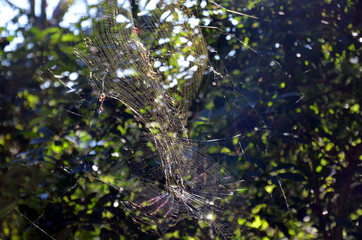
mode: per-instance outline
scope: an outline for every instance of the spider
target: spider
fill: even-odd
[[[103,103],[105,99],[105,94],[103,93],[99,96],[98,100],[100,103],[99,110],[98,108],[99,113],[102,113],[103,111]]]
[[[99,96],[98,101],[102,104],[104,102],[105,98],[105,94],[103,93]]]

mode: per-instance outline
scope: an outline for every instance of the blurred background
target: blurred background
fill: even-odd
[[[191,1],[190,8],[198,20],[209,49],[210,63],[226,85],[214,86],[213,73],[206,74],[200,92],[190,110],[189,135],[236,178],[245,180],[246,188],[241,199],[247,208],[245,215],[236,222],[240,227],[233,239],[362,239],[362,140],[361,136],[362,98],[362,3],[356,0],[346,1],[315,0],[301,1],[277,0],[224,0],[220,1]],[[102,115],[98,111],[98,97],[89,84],[89,69],[71,52],[82,39],[79,34],[91,31],[92,20],[99,10],[99,2],[90,0],[24,1],[1,0],[0,5],[0,216],[0,237],[6,239],[161,239],[157,234],[142,232],[126,210],[106,200],[115,192],[87,177],[86,157],[90,152],[99,150],[98,142],[130,135],[132,129],[140,127],[130,113],[121,103],[110,99],[105,100]],[[214,239],[203,224],[186,219],[170,229],[162,238],[166,239]],[[231,116],[231,122],[221,121],[223,115]],[[137,9],[137,1],[131,1],[130,5]]]

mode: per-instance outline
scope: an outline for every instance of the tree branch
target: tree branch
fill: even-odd
[[[26,11],[26,10],[19,7],[14,4],[8,0],[5,0],[6,3],[12,8],[18,10],[22,13],[25,13]]]
[[[46,14],[47,2],[46,0],[42,0],[41,3],[41,19],[45,21],[46,19]]]
[[[29,16],[32,17],[36,18],[35,17],[35,0],[29,0],[30,4],[30,12]]]
[[[76,0],[60,0],[58,5],[57,6],[54,10],[52,16],[51,24],[55,26],[59,24],[59,23],[63,18],[65,14],[69,8],[75,1]]]
[[[12,3],[8,0],[5,0],[6,4],[7,2],[9,6],[10,4],[10,8],[11,7],[15,9],[19,9],[19,7],[18,7]]]

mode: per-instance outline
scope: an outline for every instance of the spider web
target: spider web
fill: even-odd
[[[241,182],[234,179],[229,173],[195,145],[187,136],[187,125],[188,111],[197,93],[209,62],[207,48],[196,18],[192,17],[187,7],[180,2],[160,2],[153,7],[146,6],[134,17],[128,2],[123,2],[120,7],[113,1],[108,1],[103,6],[102,12],[91,35],[84,38],[84,43],[77,47],[76,53],[86,64],[90,70],[90,80],[95,91],[99,93],[100,108],[98,112],[102,112],[104,98],[113,98],[127,106],[137,120],[143,124],[146,130],[139,139],[142,144],[128,147],[122,146],[126,141],[115,140],[115,146],[109,149],[103,159],[97,156],[98,161],[93,167],[101,175],[105,172],[116,178],[124,163],[130,171],[122,178],[128,180],[128,186],[120,186],[98,179],[120,191],[123,197],[128,198],[122,202],[129,210],[135,221],[156,225],[161,234],[181,220],[190,217],[205,221],[222,235],[227,236],[233,232],[237,223],[237,216],[243,214],[231,208],[240,200],[236,193],[240,187]],[[134,21],[138,18],[143,26],[140,30]],[[131,149],[131,154],[125,153],[125,149]],[[117,155],[117,159],[109,157]]]

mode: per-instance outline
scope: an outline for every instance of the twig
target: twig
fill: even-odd
[[[53,25],[57,25],[61,20],[69,8],[75,1],[76,0],[60,0],[58,5],[57,6],[54,10],[52,14],[52,18],[51,23],[52,21]]]
[[[10,6],[11,7],[15,9],[19,9],[20,7],[17,6],[10,2],[9,0],[5,0],[5,2],[9,4]]]
[[[218,4],[213,1],[211,1],[211,3],[220,8],[223,9],[228,12],[231,13],[239,15],[248,17],[256,19],[260,19],[259,18],[254,16],[239,12],[232,10],[230,10]]]
[[[57,240],[54,238],[45,231],[35,223],[28,218],[28,217],[23,214],[17,209],[15,210],[23,217],[27,220],[34,226],[37,228],[51,239],[53,240]]]

